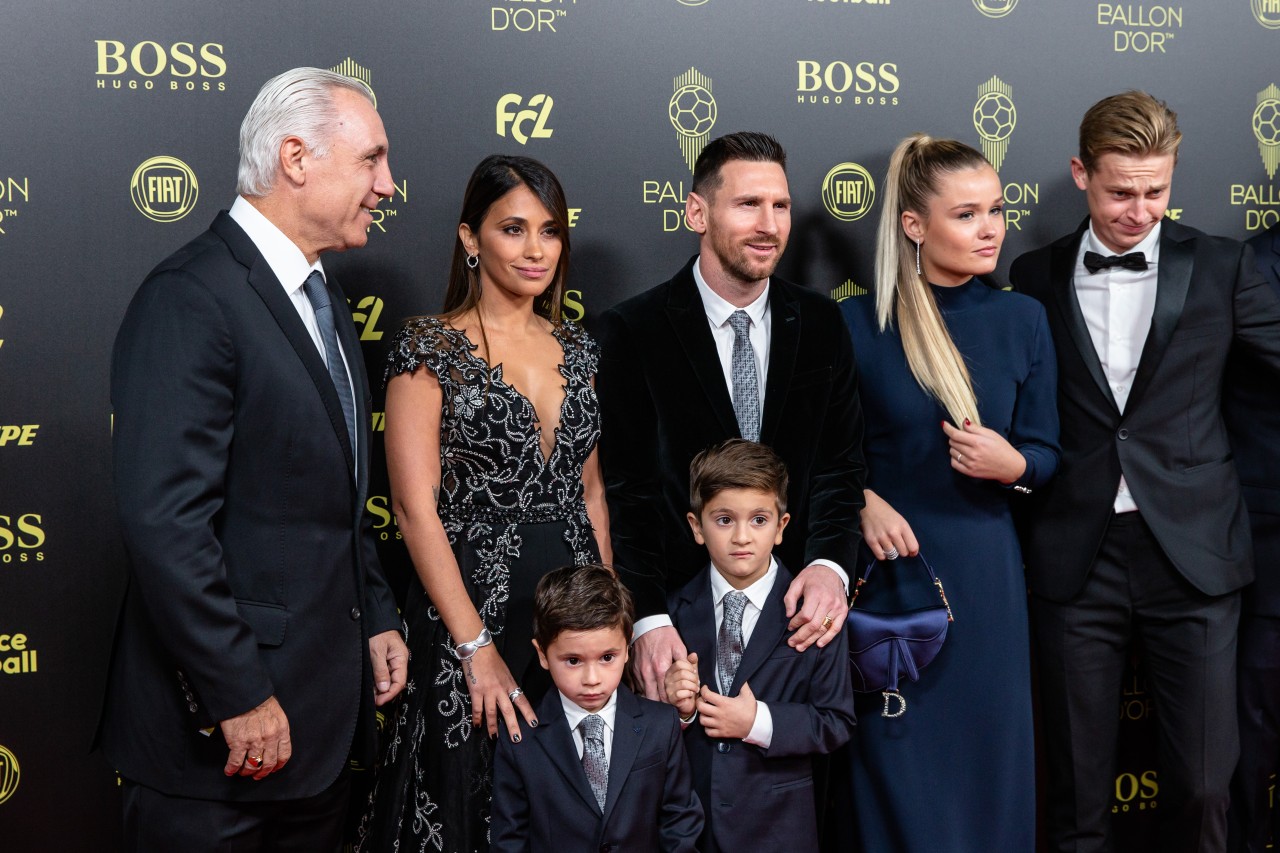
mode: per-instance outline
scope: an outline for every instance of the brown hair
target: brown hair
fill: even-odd
[[[755,132],[736,132],[715,139],[705,146],[696,161],[693,170],[691,191],[707,198],[718,189],[722,182],[720,171],[727,162],[738,160],[753,162],[775,162],[786,172],[786,154],[781,145],[771,135]]]
[[[729,489],[749,489],[770,493],[775,496],[780,514],[786,510],[789,477],[785,464],[772,449],[759,443],[735,437],[701,452],[690,463],[690,506],[693,513],[700,517],[704,508],[719,493]]]
[[[634,613],[631,595],[613,570],[601,564],[589,564],[559,568],[544,575],[537,585],[534,597],[533,636],[544,653],[563,631],[583,631],[620,627],[627,644],[631,641]]]
[[[569,265],[570,243],[567,206],[563,189],[553,172],[539,161],[524,156],[488,155],[474,170],[466,187],[459,224],[466,223],[474,235],[479,233],[483,222],[493,204],[519,186],[526,186],[551,215],[561,243],[561,254],[552,282],[535,303],[534,310],[554,324],[559,325]],[[468,265],[468,254],[459,235],[455,240],[447,288],[440,319],[450,321],[478,306],[481,295],[479,272]],[[482,315],[477,311],[481,337],[482,357],[489,359],[489,349]]]
[[[1130,90],[1101,100],[1093,105],[1084,115],[1079,130],[1079,157],[1087,172],[1092,173],[1098,158],[1107,153],[1117,153],[1132,156],[1173,155],[1175,162],[1182,136],[1177,125],[1177,116],[1165,103],[1142,91]]]

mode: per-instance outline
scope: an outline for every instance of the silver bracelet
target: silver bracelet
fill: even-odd
[[[474,656],[479,649],[492,644],[493,640],[490,632],[485,626],[476,639],[470,642],[461,643],[455,644],[454,651],[455,656],[461,661],[467,660]]]

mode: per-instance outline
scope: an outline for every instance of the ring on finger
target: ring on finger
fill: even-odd
[[[263,763],[263,756],[262,755],[255,757],[246,757],[245,763],[249,765],[251,769],[260,769]]]
[[[957,461],[961,463],[963,463],[964,459],[963,453],[959,452],[957,452]]]
[[[825,630],[829,629],[833,623],[834,620],[830,614],[827,614],[822,621],[822,628]]]
[[[889,560],[896,560],[900,555],[895,546],[891,546],[884,551],[885,555],[884,559]]]
[[[509,700],[513,703],[521,696],[523,695],[523,690],[518,687],[508,693]]]

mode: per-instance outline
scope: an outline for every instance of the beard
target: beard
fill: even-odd
[[[774,272],[785,248],[785,241],[776,238],[735,241],[730,237],[716,236],[712,240],[712,249],[722,268],[735,279],[744,284],[752,284],[770,278]],[[760,245],[768,244],[776,246],[778,250],[770,259],[761,259],[754,257],[746,243]]]

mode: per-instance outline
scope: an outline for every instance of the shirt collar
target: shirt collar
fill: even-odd
[[[244,230],[287,292],[291,293],[301,289],[311,271],[318,270],[324,276],[324,271],[319,259],[313,264],[308,264],[303,253],[283,232],[244,197],[238,195],[229,212],[230,217]]]
[[[1155,266],[1158,261],[1162,222],[1157,222],[1147,237],[1123,255],[1132,252],[1142,252],[1149,266]],[[1095,232],[1091,220],[1081,247],[1079,264],[1083,264],[1084,251],[1091,251],[1107,257],[1115,254],[1100,241]]]
[[[718,328],[726,324],[731,314],[740,309],[713,291],[706,282],[700,270],[700,255],[693,265],[693,276],[708,319],[713,326]],[[770,284],[768,281],[758,298],[741,310],[745,310],[754,326],[762,326],[768,307],[768,299]]]
[[[601,710],[594,712],[587,711],[566,697],[563,693],[559,694],[563,709],[571,732],[576,730],[581,721],[590,713],[595,713],[602,718],[608,731],[612,733],[615,729],[615,722],[617,710],[617,690],[615,690]]]
[[[769,569],[764,576],[742,591],[747,597],[750,603],[755,606],[757,610],[763,612],[765,604],[777,578],[778,570],[778,564],[775,558],[771,556]],[[735,589],[712,564],[710,573],[711,587],[714,605],[718,607],[727,593]]]

